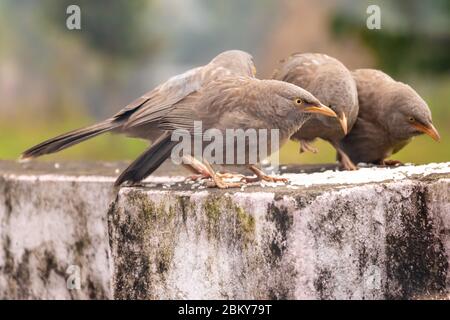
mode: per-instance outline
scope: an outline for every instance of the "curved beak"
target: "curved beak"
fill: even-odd
[[[344,112],[343,114],[342,112],[342,116],[339,118],[338,119],[340,123],[342,128],[345,135],[347,135],[348,131],[348,126],[347,119]]]
[[[411,125],[414,127],[421,132],[422,132],[426,134],[436,141],[440,141],[440,136],[436,128],[431,123],[428,125],[423,125],[419,123],[415,123]]]
[[[311,113],[316,113],[324,115],[331,117],[337,117],[336,113],[330,108],[322,104],[318,105],[320,106],[309,106],[304,108],[304,112]]]

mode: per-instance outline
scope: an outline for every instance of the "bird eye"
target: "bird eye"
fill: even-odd
[[[299,98],[295,98],[297,99],[294,99],[295,104],[300,105],[304,102]]]
[[[415,122],[415,121],[414,117],[410,116],[412,117],[408,117],[408,121],[412,123]]]

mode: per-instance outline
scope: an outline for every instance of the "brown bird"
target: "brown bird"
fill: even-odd
[[[349,156],[354,163],[360,162],[387,165],[392,165],[400,162],[393,160],[385,160],[389,156],[399,151],[411,141],[413,137],[425,133],[438,142],[440,139],[439,133],[433,125],[431,113],[427,104],[409,85],[396,81],[381,71],[370,69],[360,69],[352,72],[357,85],[359,101],[359,112],[357,120],[351,132],[340,141],[340,146]]]
[[[20,159],[24,160],[57,152],[106,132],[121,133],[126,135],[152,141],[158,138],[164,132],[144,121],[148,113],[154,114],[154,108],[160,112],[170,109],[175,104],[213,80],[232,75],[253,77],[256,71],[252,56],[246,52],[238,50],[230,50],[222,53],[215,57],[209,64],[192,69],[182,74],[173,77],[132,102],[110,118],[94,125],[69,132],[43,142],[27,150],[22,155]],[[199,171],[194,168],[194,172]]]
[[[352,128],[356,120],[358,112],[358,101],[356,85],[354,80],[350,72],[341,62],[336,59],[324,54],[312,53],[306,53],[302,54],[298,53],[289,57],[275,73],[274,78],[280,80],[292,83],[301,87],[310,92],[322,102],[336,112],[338,118],[325,117],[321,115],[315,115],[303,125],[301,129],[292,136],[292,140],[300,141],[300,152],[309,151],[316,153],[318,150],[310,145],[314,139],[319,138],[326,140],[336,149],[342,166],[348,170],[353,170],[357,168],[350,159],[339,146],[339,142]]]
[[[241,51],[227,51],[214,58],[208,65],[191,70],[181,75],[174,77],[133,102],[111,118],[89,127],[70,132],[44,142],[24,152],[21,158],[26,159],[56,152],[105,132],[125,133],[130,136],[153,140],[153,145],[129,166],[116,181],[116,186],[126,181],[137,182],[148,176],[166,159],[170,156],[172,148],[178,143],[171,140],[171,133],[177,129],[192,130],[194,120],[202,120],[204,129],[217,128],[222,131],[229,128],[280,129],[280,144],[288,139],[291,134],[301,126],[306,118],[305,112],[315,112],[335,116],[332,110],[322,105],[313,95],[294,85],[272,80],[261,81],[254,78],[255,69],[251,55]],[[192,164],[194,171],[202,173],[206,171],[219,187],[228,187],[234,185],[225,182],[212,169],[208,163],[204,165],[196,159]],[[273,180],[251,164],[249,165],[259,179]]]
[[[149,126],[165,131],[163,135],[122,173],[116,181],[116,186],[128,181],[134,183],[142,180],[158,168],[161,163],[171,156],[172,149],[180,142],[171,140],[172,133],[176,130],[184,130],[190,132],[194,138],[194,121],[202,121],[202,131],[214,128],[226,135],[226,129],[240,129],[244,130],[253,129],[279,129],[279,146],[289,139],[291,135],[299,129],[308,117],[306,113],[321,113],[328,116],[337,116],[331,109],[321,104],[312,94],[297,86],[284,82],[273,80],[260,80],[249,77],[239,77],[233,76],[223,78],[210,82],[184,99],[172,105],[168,108],[154,108],[143,116],[136,119],[131,118],[124,126],[125,129],[144,123]],[[227,183],[213,171],[206,161],[205,165],[210,176],[218,187],[224,188],[241,185],[234,183]],[[278,178],[267,176],[253,164],[249,162],[246,154],[244,165],[248,165],[251,170],[256,174],[258,180],[278,181]],[[223,156],[228,159],[227,152],[230,152],[228,144],[223,144]],[[271,150],[271,142],[266,140],[269,155],[277,150]],[[232,156],[236,157],[236,145],[232,145]],[[249,141],[245,140],[246,146],[245,150],[249,150]],[[246,178],[247,181],[255,181],[250,178]],[[230,164],[241,164],[235,162]]]

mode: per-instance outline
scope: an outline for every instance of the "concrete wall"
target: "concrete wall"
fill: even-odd
[[[292,182],[288,185],[258,184],[241,189],[221,190],[207,189],[199,184],[185,184],[178,170],[173,177],[155,176],[150,178],[144,186],[114,190],[111,183],[124,164],[104,164],[90,165],[69,163],[55,164],[36,163],[21,165],[0,161],[0,299],[15,298],[25,299],[38,298],[87,299],[91,298],[144,299],[270,298],[283,299],[326,299],[447,298],[450,290],[450,163],[400,167],[394,169],[364,168],[355,172],[326,172],[286,174]],[[80,289],[72,289],[78,266],[80,271]],[[283,171],[302,171],[298,168],[287,167]]]

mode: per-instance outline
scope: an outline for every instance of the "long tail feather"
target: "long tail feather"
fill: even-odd
[[[171,137],[169,133],[165,133],[148,149],[142,154],[127,168],[124,171],[117,179],[114,186],[118,186],[127,181],[134,183],[138,182],[144,179],[157,169],[170,155],[173,148],[179,141],[171,141]]]
[[[69,132],[43,142],[27,150],[22,154],[21,159],[25,159],[34,158],[40,156],[57,152],[103,133],[110,131],[120,126],[122,124],[118,121],[114,121],[113,119],[109,119],[94,125]]]

